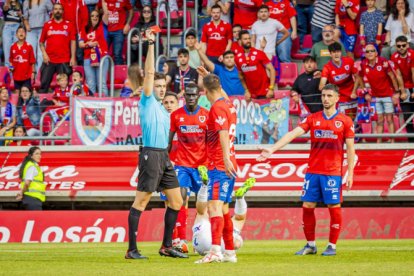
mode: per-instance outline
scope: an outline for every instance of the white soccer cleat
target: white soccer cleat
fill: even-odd
[[[223,254],[219,252],[213,252],[211,251],[201,259],[195,262],[197,264],[209,263],[218,262],[222,262],[223,260]]]
[[[225,252],[223,256],[223,258],[222,262],[238,263],[237,262],[237,257],[235,252],[231,253]]]

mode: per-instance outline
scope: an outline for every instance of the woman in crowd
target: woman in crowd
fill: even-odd
[[[3,32],[2,37],[3,35],[3,50],[4,54],[5,66],[9,67],[10,65],[9,63],[10,49],[13,43],[17,42],[16,32],[22,21],[22,8],[20,2],[17,0],[6,0],[3,7],[4,24]]]
[[[13,133],[13,137],[27,137],[27,132],[25,127],[23,126],[16,126],[14,129]],[[29,140],[14,140],[7,146],[31,146],[31,141]]]
[[[28,155],[24,159],[21,164],[19,172],[19,176],[22,181],[20,185],[21,190],[17,193],[16,199],[22,202],[25,210],[42,210],[42,206],[46,199],[45,194],[46,188],[46,184],[44,181],[44,176],[41,168],[40,167],[41,155],[41,151],[39,147],[31,147],[28,152]]]
[[[396,51],[395,42],[396,38],[401,35],[406,36],[410,45],[410,48],[414,49],[414,45],[411,40],[412,34],[414,31],[414,14],[410,12],[409,4],[407,0],[397,0],[392,4],[391,11],[390,16],[389,16],[385,26],[385,30],[387,31],[385,42],[385,46],[382,50],[381,55],[382,56],[390,60],[390,56]]]
[[[152,26],[156,26],[156,18],[152,10],[151,6],[143,6],[142,12],[141,12],[139,20],[135,26],[139,30],[141,34],[142,40],[142,52],[147,54],[148,48],[148,43],[147,39],[143,35],[145,30]],[[140,38],[138,34],[134,34],[131,39],[132,44],[131,47],[131,63],[138,63],[139,53],[138,51],[139,47],[138,43]],[[161,37],[160,35],[159,45],[160,45],[158,53],[161,54],[163,53],[163,47]]]
[[[51,0],[25,0],[23,4],[23,20],[27,33],[27,42],[32,45],[33,49],[36,59],[36,72],[38,72],[43,61],[43,56],[38,43],[42,30],[43,26],[50,18],[49,13],[52,11],[53,7]]]
[[[9,92],[7,88],[3,87],[1,88],[0,89],[0,137],[9,136],[11,136],[13,127],[16,125],[16,108],[9,100]],[[5,144],[4,141],[0,140],[0,146]]]
[[[121,91],[120,96],[123,97],[139,97],[141,93],[143,84],[143,74],[142,70],[139,66],[138,64],[132,64],[128,69],[128,76],[124,83],[124,85]]]
[[[17,106],[17,124],[20,126],[24,126],[27,131],[27,136],[36,136],[40,135],[39,126],[41,114],[40,104],[40,100],[35,89],[32,91],[28,86],[22,86],[19,96]]]
[[[99,69],[100,61],[104,56],[108,55],[108,49],[104,33],[104,29],[100,19],[99,12],[95,10],[90,13],[89,18],[88,24],[83,32],[81,32],[81,39],[79,42],[79,46],[84,49],[84,71],[85,69],[86,82],[93,95],[98,91],[99,81],[102,81],[103,94],[108,96],[108,88],[106,84],[107,73],[109,65],[109,63],[107,60],[104,64],[103,71],[103,76],[102,80],[99,80]]]

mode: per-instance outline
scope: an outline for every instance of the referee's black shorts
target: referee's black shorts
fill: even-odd
[[[174,168],[169,158],[168,150],[164,149],[160,149],[147,147],[143,147],[139,155],[139,168],[138,183],[137,190],[144,192],[160,192],[165,189],[170,189],[179,187],[179,185]]]

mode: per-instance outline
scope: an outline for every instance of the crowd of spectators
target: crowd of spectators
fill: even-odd
[[[195,83],[202,89],[200,70],[207,70],[218,75],[226,92],[230,95],[244,96],[246,100],[273,98],[279,89],[277,81],[281,74],[279,64],[292,62],[292,51],[295,41],[299,40],[299,53],[308,55],[302,62],[295,60],[303,69],[291,88],[292,101],[300,107],[302,115],[322,110],[319,90],[328,82],[338,85],[341,96],[339,110],[349,115],[357,123],[358,98],[367,103],[374,101],[377,115],[377,132],[382,133],[386,121],[389,133],[395,131],[393,116],[398,109],[403,112],[405,120],[411,120],[406,127],[409,133],[414,131],[410,115],[414,113],[414,49],[414,44],[411,40],[414,33],[414,0],[249,0],[209,0],[204,8],[209,17],[200,24],[201,36],[192,30],[185,33],[183,48],[178,50],[177,60],[169,60],[165,67],[169,89],[181,97],[187,83]],[[103,95],[108,95],[107,75],[110,61],[100,62],[107,55],[111,55],[116,65],[126,64],[125,55],[126,39],[130,29],[135,28],[131,36],[131,65],[128,69],[128,76],[121,91],[123,97],[140,97],[144,78],[142,70],[137,64],[141,55],[144,59],[149,45],[143,31],[157,24],[153,0],[93,0],[0,0],[2,8],[1,37],[4,66],[9,69],[14,91],[18,96],[17,107],[9,102],[10,87],[1,90],[0,98],[1,110],[1,122],[0,137],[13,131],[14,126],[24,126],[24,135],[40,135],[38,129],[41,112],[55,107],[68,106],[71,95],[95,95],[102,86]],[[176,0],[168,0],[172,28],[182,27],[183,15]],[[161,6],[161,28],[166,26],[166,5]],[[45,101],[39,101],[39,94],[53,93],[53,97]],[[137,24],[130,26],[136,9],[140,14]],[[160,35],[158,54],[164,53],[163,42]],[[312,47],[304,47],[306,36],[311,37]],[[82,65],[85,75],[74,69],[76,65]],[[197,12],[198,18],[206,18],[200,8]],[[56,74],[56,87],[50,86]],[[99,74],[100,65],[103,69],[103,79]],[[139,43],[142,43],[142,53],[139,53]],[[36,76],[40,82],[36,88]],[[78,85],[71,89],[72,84]]]

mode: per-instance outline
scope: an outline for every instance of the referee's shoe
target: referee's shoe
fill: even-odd
[[[148,257],[141,255],[139,250],[133,249],[135,250],[128,251],[126,252],[125,259],[148,259]]]
[[[188,255],[181,252],[177,250],[172,247],[166,247],[162,246],[159,251],[159,254],[162,256],[176,258],[189,258]]]

